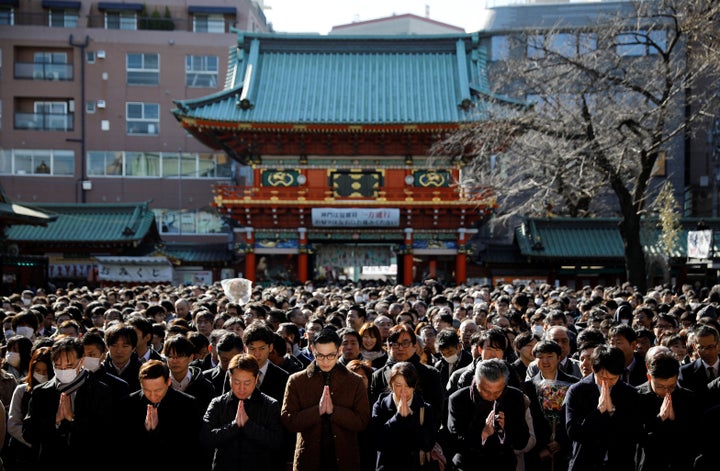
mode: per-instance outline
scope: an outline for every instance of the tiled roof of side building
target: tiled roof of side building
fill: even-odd
[[[148,207],[147,201],[139,203],[115,204],[93,203],[80,204],[66,203],[45,203],[27,206],[56,216],[56,220],[45,227],[25,226],[14,226],[8,229],[7,234],[9,240],[16,242],[110,242],[115,243],[128,242],[135,243],[141,241],[152,231],[157,232],[154,214]]]
[[[515,240],[523,256],[534,259],[601,260],[624,259],[624,244],[619,224],[620,218],[556,218],[529,218],[515,229]],[[675,247],[669,254],[671,258],[680,258],[687,257],[687,248],[688,232],[697,230],[699,224],[704,223],[708,229],[713,229],[713,251],[720,254],[720,219],[681,218],[679,231]],[[661,232],[656,220],[646,224],[647,229],[643,231],[641,237],[646,255],[665,255],[665,251],[659,244]]]

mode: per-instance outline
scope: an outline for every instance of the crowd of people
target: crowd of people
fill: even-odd
[[[612,471],[714,470],[720,458],[714,431],[720,418],[719,324],[720,286],[657,287],[643,293],[631,286],[586,286],[576,289],[545,284],[446,287],[430,279],[413,286],[372,283],[252,287],[247,299],[239,300],[219,283],[208,286],[123,286],[94,288],[71,286],[51,292],[30,289],[0,298],[3,355],[0,370],[0,456],[5,470],[60,470],[149,468],[154,469],[312,471],[381,470]]]

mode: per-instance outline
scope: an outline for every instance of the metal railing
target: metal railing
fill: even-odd
[[[28,113],[18,112],[14,114],[14,128],[21,130],[63,131],[74,131],[74,113],[59,114],[43,113]]]

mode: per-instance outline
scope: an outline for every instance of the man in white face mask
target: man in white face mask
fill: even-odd
[[[39,450],[37,465],[38,469],[77,470],[79,456],[87,463],[99,462],[104,459],[106,442],[115,439],[105,435],[113,430],[113,397],[109,386],[102,382],[89,381],[89,372],[82,367],[83,348],[78,338],[66,337],[55,341],[51,349],[51,358],[55,375],[52,379],[34,388],[23,425],[23,436]]]
[[[98,331],[88,331],[81,339],[83,350],[82,364],[84,369],[91,373],[90,377],[92,381],[101,381],[111,387],[115,401],[120,401],[129,395],[130,391],[129,385],[126,381],[106,371],[102,364],[107,354],[107,347],[102,333]]]

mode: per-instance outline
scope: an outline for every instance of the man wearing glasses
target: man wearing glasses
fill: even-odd
[[[314,359],[305,370],[292,374],[288,381],[281,412],[281,420],[288,431],[297,434],[293,470],[304,470],[343,471],[360,469],[360,454],[357,434],[368,426],[370,419],[370,406],[367,395],[367,389],[361,377],[346,369],[338,360],[340,353],[340,339],[336,331],[330,328],[324,328],[311,339],[311,347]]]
[[[691,470],[696,456],[697,437],[695,434],[700,411],[693,392],[678,386],[679,363],[671,352],[661,352],[648,359],[647,382],[637,387],[640,397],[643,428],[639,445],[638,471],[661,470]]]
[[[718,357],[718,344],[720,340],[720,335],[717,329],[710,325],[704,324],[700,324],[695,328],[694,346],[695,350],[698,354],[699,358],[692,362],[681,366],[679,371],[678,384],[682,387],[689,389],[697,394],[699,402],[706,407],[712,405],[708,403],[708,384],[718,376],[718,368],[720,365],[720,361]]]

